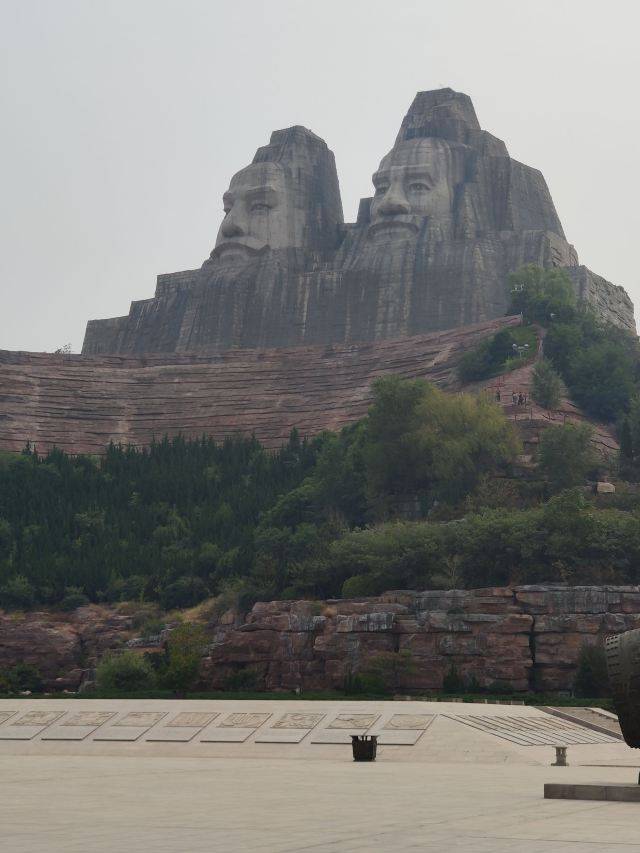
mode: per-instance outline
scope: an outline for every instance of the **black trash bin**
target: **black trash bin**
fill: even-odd
[[[377,749],[377,735],[351,735],[352,743],[353,761],[375,761]]]

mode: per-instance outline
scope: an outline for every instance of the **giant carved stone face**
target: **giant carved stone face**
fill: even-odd
[[[371,203],[368,237],[375,242],[385,242],[412,238],[417,234],[426,218],[440,225],[451,221],[454,185],[453,165],[449,146],[439,140],[428,138],[417,138],[400,142],[383,159],[373,178],[375,193]]]
[[[277,163],[260,163],[250,165],[236,174],[232,179],[228,190],[223,197],[225,216],[219,230],[213,256],[233,263],[245,261],[268,248],[281,248],[297,244],[295,230],[292,226],[292,200],[288,191],[285,169]]]

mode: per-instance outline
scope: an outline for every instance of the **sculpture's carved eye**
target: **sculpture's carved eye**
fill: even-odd
[[[428,185],[422,182],[413,182],[409,184],[409,191],[417,193],[428,192],[430,188]]]
[[[257,203],[252,204],[251,209],[251,213],[265,214],[269,212],[271,208],[270,205],[265,204],[255,202]]]
[[[384,195],[389,189],[389,185],[387,184],[380,184],[375,187],[375,195],[379,197]]]

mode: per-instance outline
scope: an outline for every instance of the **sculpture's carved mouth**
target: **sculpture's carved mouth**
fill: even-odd
[[[367,235],[369,239],[380,240],[407,239],[417,233],[419,229],[417,223],[411,218],[402,216],[398,216],[387,219],[379,219],[372,223],[368,228]]]
[[[247,260],[257,256],[268,249],[268,245],[252,238],[245,238],[225,240],[221,242],[215,247],[211,253],[211,258],[223,258],[227,260],[243,259]]]

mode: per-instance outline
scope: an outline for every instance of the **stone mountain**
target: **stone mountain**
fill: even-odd
[[[393,147],[383,158],[373,176],[374,195],[361,201],[356,223],[344,224],[334,156],[322,139],[301,126],[273,132],[269,145],[259,148],[252,163],[234,176],[223,199],[225,213],[212,254],[199,269],[158,276],[155,297],[132,303],[128,316],[89,321],[82,353],[92,355],[194,352],[218,352],[233,348],[262,348],[339,344],[394,339],[484,322],[504,315],[507,305],[506,278],[524,263],[567,268],[579,296],[591,304],[601,317],[635,332],[632,304],[625,291],[580,265],[575,249],[568,243],[542,173],[511,158],[504,143],[481,128],[469,96],[448,89],[418,93],[404,119]]]

